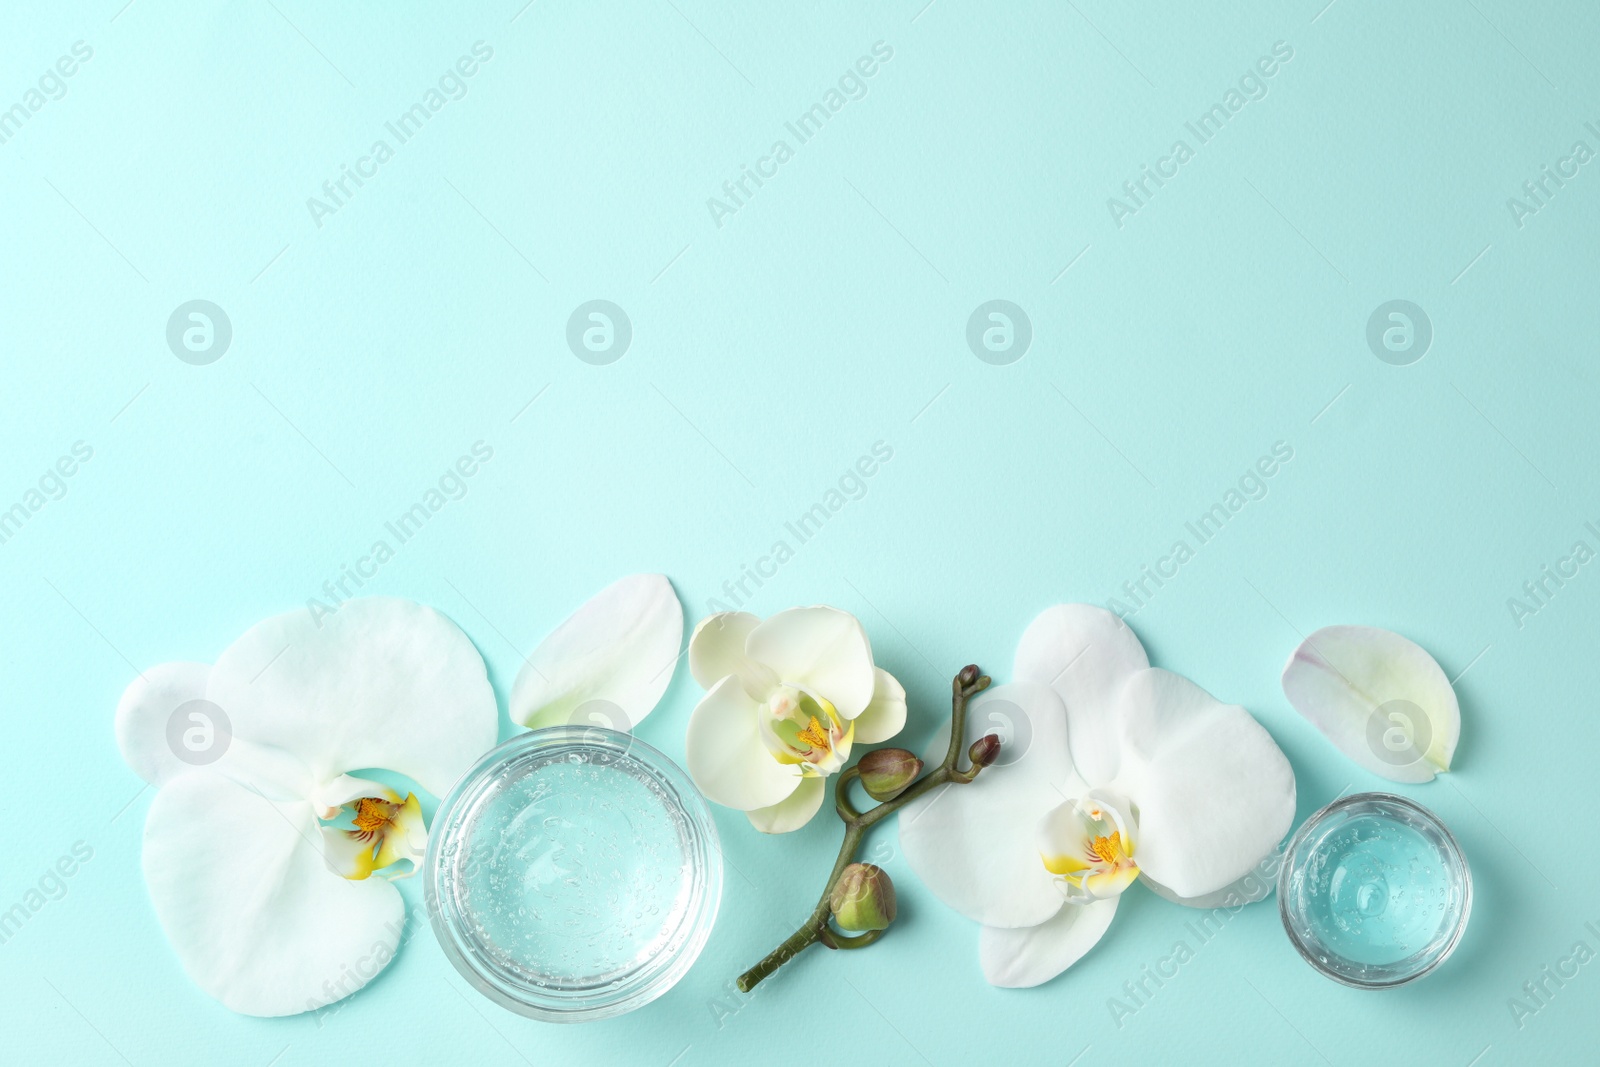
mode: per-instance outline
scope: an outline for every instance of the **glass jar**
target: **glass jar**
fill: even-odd
[[[666,992],[691,966],[706,942],[720,902],[722,861],[717,833],[706,803],[681,769],[663,754],[631,735],[597,727],[560,726],[525,733],[495,747],[461,778],[437,810],[425,861],[425,896],[432,925],[448,959],[473,986],[510,1011],[545,1021],[574,1022],[610,1017],[634,1010]]]
[[[1436,969],[1458,945],[1470,915],[1472,888],[1470,871],[1456,839],[1433,813],[1405,797],[1384,793],[1362,793],[1339,799],[1309,817],[1291,839],[1279,877],[1279,911],[1289,939],[1307,962],[1331,979],[1356,988],[1388,988],[1412,981]]]

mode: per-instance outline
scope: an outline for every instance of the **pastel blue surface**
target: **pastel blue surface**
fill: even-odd
[[[1600,221],[1600,8],[1573,0],[976,3],[458,3],[420,12],[286,0],[102,2],[8,7],[0,21],[0,352],[0,509],[24,505],[0,546],[5,724],[0,910],[22,900],[74,847],[93,854],[0,948],[7,1062],[312,1064],[391,1054],[415,1063],[812,1063],[854,1042],[897,1064],[1184,1062],[1590,1063],[1600,966],[1577,961],[1600,947],[1594,775],[1600,563],[1576,561],[1598,548],[1595,238]],[[364,587],[438,605],[482,648],[502,702],[524,652],[585,598],[622,573],[664,570],[697,620],[714,599],[761,613],[822,601],[856,612],[913,702],[906,738],[919,749],[947,713],[948,676],[969,660],[1005,677],[1022,627],[1051,602],[1118,600],[1157,662],[1254,711],[1295,765],[1301,818],[1347,789],[1381,788],[1286,706],[1277,673],[1303,634],[1335,622],[1389,626],[1422,643],[1458,681],[1464,728],[1454,774],[1404,792],[1438,812],[1460,838],[1477,878],[1475,912],[1458,956],[1421,984],[1377,995],[1334,986],[1296,957],[1269,902],[1247,908],[1202,943],[1187,912],[1133,888],[1107,939],[1061,979],[1025,993],[989,989],[976,966],[976,929],[923,891],[885,828],[866,850],[898,880],[903,917],[882,943],[857,954],[812,951],[746,998],[731,983],[809,911],[840,836],[831,818],[775,840],[719,809],[730,869],[720,922],[699,965],[663,999],[624,1019],[561,1029],[508,1015],[470,992],[423,927],[385,974],[334,1012],[275,1021],[235,1017],[188,983],[157,925],[139,873],[140,828],[150,797],[116,754],[111,711],[138,667],[214,656],[251,623],[318,596],[480,440],[494,456]],[[222,358],[197,366],[168,347],[168,318],[191,299],[214,302],[232,326]],[[568,348],[568,317],[596,298],[626,309],[632,341],[613,363]],[[1186,529],[1281,442],[1293,456],[1203,545]],[[640,735],[677,758],[697,688],[683,670]],[[1126,990],[1182,941],[1193,957],[1135,1001]],[[842,487],[843,503],[803,544],[785,525]],[[858,485],[840,479],[880,441],[893,457]],[[76,446],[93,454],[64,479],[46,473]],[[968,318],[993,299],[1017,305],[1008,319]],[[1402,319],[1368,320],[1393,299],[1421,308]],[[819,103],[817,125],[803,141],[788,127]],[[422,102],[403,141],[387,127]]]

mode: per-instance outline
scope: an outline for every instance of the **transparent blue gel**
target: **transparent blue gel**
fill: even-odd
[[[1313,966],[1339,981],[1364,988],[1397,985],[1425,974],[1451,953],[1464,928],[1470,904],[1470,874],[1453,838],[1430,812],[1403,798],[1385,794],[1362,794],[1339,801],[1310,818],[1291,843],[1280,886],[1280,907],[1290,939]]]
[[[425,894],[432,924],[447,958],[472,985],[505,1008],[545,1021],[572,1022],[609,1017],[637,1008],[665,992],[688,970],[706,942],[721,898],[721,855],[710,811],[683,771],[662,754],[624,732],[563,725],[522,734],[492,749],[455,785],[435,816],[425,868]]]
[[[1313,935],[1345,958],[1364,964],[1393,964],[1426,947],[1437,933],[1451,894],[1441,855],[1425,837],[1410,827],[1375,816],[1360,816],[1345,823],[1323,837],[1310,856],[1305,883],[1306,913]]]
[[[461,870],[460,901],[477,943],[504,968],[520,971],[535,982],[600,984],[628,974],[669,947],[674,933],[682,929],[691,897],[681,821],[656,779],[626,761],[597,764],[574,751],[517,765],[488,791],[465,829],[471,852]]]

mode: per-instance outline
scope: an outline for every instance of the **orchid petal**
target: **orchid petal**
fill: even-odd
[[[199,769],[172,779],[154,796],[146,823],[143,852],[144,873],[158,919],[190,978],[205,992],[236,1012],[257,1016],[283,1016],[320,1008],[357,990],[391,962],[405,924],[403,899],[386,880],[349,881],[331,875],[322,851],[320,828],[310,801],[278,803],[219,774]]]
[[[1076,767],[1085,780],[1096,785],[1110,781],[1118,770],[1117,694],[1127,679],[1150,664],[1143,646],[1123,620],[1107,609],[1087,604],[1061,604],[1047,609],[1034,619],[1020,639],[1012,670],[1016,679],[1049,685],[1066,705],[1071,746]]]
[[[821,606],[789,609],[773,615],[750,631],[746,649],[751,658],[772,668],[781,682],[794,685],[832,703],[843,719],[855,719],[871,702],[875,684],[870,643],[857,618],[832,607]]]
[[[363,797],[376,797],[399,803],[400,797],[391,788],[378,782],[344,773],[332,781],[313,790],[309,798],[316,809],[319,818],[332,819],[341,807]]]
[[[871,701],[855,720],[855,742],[871,744],[887,740],[900,732],[906,722],[907,706],[904,688],[894,677],[881,668],[874,668],[874,689]]]
[[[1263,900],[1272,895],[1276,887],[1277,874],[1282,858],[1282,854],[1275,851],[1240,879],[1214,892],[1192,897],[1180,896],[1143,872],[1140,882],[1158,897],[1175,904],[1201,910],[1211,910],[1224,907],[1232,909]]]
[[[158,785],[174,775],[192,768],[195,764],[180,758],[172,745],[169,725],[180,706],[205,699],[211,665],[186,662],[170,662],[149,668],[125,690],[116,711],[115,730],[119,747],[125,761],[147,783]],[[179,729],[187,728],[186,718]]]
[[[697,788],[709,799],[725,806],[748,811],[772,807],[792,794],[800,785],[801,767],[776,761],[760,735],[761,706],[748,697],[734,675],[723,678],[705,695],[690,716],[685,748],[687,768]]]
[[[737,675],[748,696],[757,701],[765,700],[779,680],[771,668],[750,658],[746,651],[746,642],[750,633],[761,622],[755,615],[745,612],[721,612],[703,619],[696,627],[690,639],[688,657],[691,673],[702,688],[710,690],[722,677]]]
[[[669,581],[661,574],[639,574],[621,579],[594,596],[551,633],[530,654],[514,683],[508,707],[512,721],[534,728],[571,723],[584,704],[597,700],[616,707],[627,721],[611,725],[625,733],[645,718],[656,706],[672,678],[682,642],[683,609]]]
[[[479,652],[454,624],[431,608],[395,598],[364,598],[346,602],[335,612],[318,620],[302,610],[270,618],[251,628],[218,658],[210,676],[206,697],[230,716],[234,738],[282,749],[301,758],[317,782],[328,782],[352,768],[381,767],[405,774],[436,795],[443,795],[476,758],[494,744],[499,729],[496,702]]]
[[[1298,647],[1283,670],[1282,687],[1292,706],[1335,744],[1343,753],[1368,770],[1391,781],[1417,783],[1433,780],[1436,773],[1448,771],[1461,732],[1459,705],[1451,683],[1434,658],[1412,641],[1387,630],[1357,626],[1334,626],[1317,630]]]
[[[1164,670],[1152,668],[1136,673],[1123,687],[1119,712],[1122,746],[1121,770],[1111,789],[1129,798],[1137,808],[1137,860],[1140,868],[1179,896],[1194,897],[1213,892],[1243,877],[1277,846],[1292,823],[1295,810],[1295,780],[1289,763],[1265,729],[1243,707],[1222,704],[1190,680]]]
[[[1103,936],[1117,910],[1118,896],[1111,897],[1081,905],[1062,907],[1052,918],[1038,925],[1021,928],[982,927],[980,938],[980,964],[987,980],[994,986],[1006,988],[1025,988],[1039,985],[1057,976],[1082,958]]]
[[[238,729],[219,706],[206,697],[213,670],[210,665],[175,661],[149,668],[125,690],[116,712],[115,729],[120,750],[129,766],[150,784],[159,786],[177,775],[202,767],[249,784],[275,799],[302,798],[313,783],[305,762],[292,753],[238,736]]]
[[[972,783],[947,783],[903,807],[898,819],[900,843],[909,864],[935,896],[960,913],[990,927],[1032,927],[1052,917],[1064,904],[1040,858],[1035,835],[1039,817],[1068,797],[1080,795],[1084,788],[1073,772],[1068,748],[1066,711],[1052,690],[1035,683],[1012,683],[983,692],[969,703],[963,748],[990,731],[1003,734],[998,763],[984,769]],[[938,766],[947,754],[950,728],[947,722],[923,757],[929,766]]]
[[[1093,873],[1083,877],[1083,891],[1094,900],[1108,899],[1119,895],[1137,879],[1140,873],[1138,867],[1121,867]]]
[[[428,842],[428,831],[419,801],[415,794],[408,794],[394,820],[385,833],[375,860],[375,868],[386,871],[402,861],[410,861],[412,867],[407,871],[391,871],[387,876],[394,880],[408,878],[420,873]]]
[[[826,791],[826,779],[820,776],[808,776],[801,779],[796,789],[786,798],[776,804],[747,812],[748,819],[757,830],[769,834],[787,833],[802,827],[820,810]]]

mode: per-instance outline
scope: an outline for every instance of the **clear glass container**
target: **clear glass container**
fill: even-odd
[[[1456,840],[1433,813],[1405,797],[1384,793],[1362,793],[1339,799],[1308,818],[1291,839],[1279,877],[1280,914],[1289,939],[1312,966],[1331,979],[1356,988],[1387,988],[1410,982],[1432,971],[1452,953],[1466,928],[1473,894],[1470,871]]]
[[[721,898],[722,865],[717,832],[706,804],[682,770],[660,752],[626,733],[593,727],[561,726],[521,734],[489,751],[455,786],[437,810],[424,865],[426,902],[435,934],[452,964],[476,988],[507,1009],[542,1021],[571,1022],[610,1017],[634,1010],[666,992],[691,967],[710,933]]]

